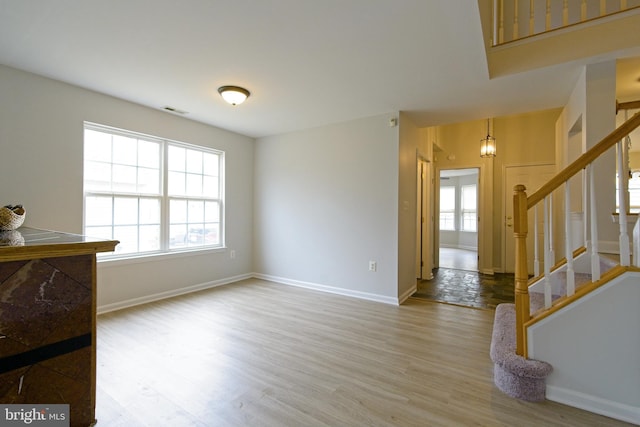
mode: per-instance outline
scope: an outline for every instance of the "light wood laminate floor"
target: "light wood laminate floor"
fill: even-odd
[[[478,252],[469,250],[453,248],[441,247],[439,250],[439,268],[446,268],[473,271],[478,271]]]
[[[97,416],[99,426],[297,426],[614,426],[627,424],[551,402],[527,403],[509,398],[494,387],[489,350],[493,312],[411,299],[399,307],[256,280],[247,281],[102,315],[98,317]]]

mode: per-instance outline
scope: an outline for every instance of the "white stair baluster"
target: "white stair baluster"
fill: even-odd
[[[534,245],[534,266],[533,264],[534,272],[534,277],[538,277],[540,274],[540,266],[539,245],[538,222],[538,205],[533,207],[534,217],[533,219],[534,223],[534,232],[532,237]]]
[[[550,274],[551,262],[551,255],[549,245],[547,244],[549,236],[549,196],[544,198],[543,225],[544,230],[543,235],[544,261],[544,296],[545,308],[550,308],[552,300],[551,289],[551,279]]]
[[[549,229],[548,244],[551,263],[550,267],[555,263],[556,259],[555,255],[554,240],[554,231],[553,198],[553,193],[550,193],[548,197],[549,199],[549,205],[548,209],[549,213]]]
[[[619,228],[620,232],[619,237],[620,264],[623,266],[629,266],[630,260],[630,255],[629,246],[630,244],[627,227],[628,195],[628,165],[626,161],[628,154],[626,154],[626,143],[621,141],[617,143],[618,161],[618,189],[619,211]]]
[[[566,275],[566,295],[571,297],[575,292],[575,277],[572,246],[572,234],[570,206],[571,197],[569,181],[565,181],[565,228],[566,232],[565,239],[565,248],[567,264]]]
[[[593,170],[593,163],[591,163],[588,168],[589,182],[589,200],[590,204],[589,215],[591,242],[591,268],[592,276],[591,280],[594,282],[600,280],[600,262],[598,250],[597,209],[595,190],[595,174]]]

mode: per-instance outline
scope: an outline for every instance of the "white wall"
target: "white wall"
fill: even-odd
[[[582,153],[594,146],[615,129],[616,124],[615,107],[615,88],[616,66],[615,61],[607,61],[602,63],[586,65],[582,72],[569,100],[556,124],[558,141],[566,167],[572,155],[569,151],[569,135],[572,129],[579,129],[582,140]],[[599,248],[601,252],[618,253],[618,240],[619,230],[611,219],[611,213],[615,212],[615,179],[616,169],[614,148],[594,162],[596,192],[598,199],[597,209]]]
[[[261,277],[309,287],[397,304],[398,288],[398,186],[399,144],[398,127],[389,127],[389,118],[398,114],[385,114],[377,116],[281,135],[262,138],[255,143],[255,232],[254,236],[255,270]],[[377,262],[377,272],[368,271],[370,260]],[[409,259],[412,275],[415,269],[414,256]],[[415,233],[410,240],[415,246]]]
[[[640,296],[640,273],[627,273],[536,324],[528,329],[529,357],[550,363],[554,370],[547,379],[547,398],[598,413],[640,424],[640,335],[637,330],[640,323],[640,312],[637,307]]]
[[[25,226],[37,227],[75,233],[82,233],[83,191],[83,122],[88,121],[223,150],[226,154],[226,243],[229,248],[236,250],[236,258],[232,260],[224,250],[199,256],[165,258],[160,261],[100,264],[98,282],[98,306],[111,307],[139,298],[148,298],[152,295],[177,293],[186,288],[223,282],[252,273],[253,182],[253,139],[77,87],[6,67],[0,66],[0,169],[0,204],[23,203],[27,211]]]

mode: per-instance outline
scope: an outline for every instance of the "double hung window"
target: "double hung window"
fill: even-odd
[[[224,152],[87,123],[84,132],[84,235],[119,240],[114,256],[129,256],[189,249],[202,249],[223,247],[223,186]]]

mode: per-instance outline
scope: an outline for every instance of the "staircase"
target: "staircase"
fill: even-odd
[[[628,194],[625,178],[619,182],[619,260],[611,259],[598,251],[598,225],[593,162],[608,151],[616,148],[619,176],[628,177],[628,135],[640,126],[640,113],[637,113],[531,195],[527,195],[524,186],[519,185],[514,188],[514,234],[516,241],[515,304],[500,304],[496,310],[490,355],[494,364],[494,381],[499,389],[513,397],[530,401],[552,400],[640,425],[640,309],[640,268],[631,264],[631,240],[627,228]],[[571,200],[571,187],[568,182],[575,176],[582,177],[585,220],[581,247],[573,248],[571,213],[565,200]],[[553,218],[561,218],[565,233],[564,242],[553,242]],[[640,224],[633,232],[634,255],[640,253]],[[538,232],[539,214],[543,219],[542,232]],[[556,261],[556,253],[569,254]],[[532,246],[533,257],[527,254]],[[534,218],[530,227],[529,214]]]

